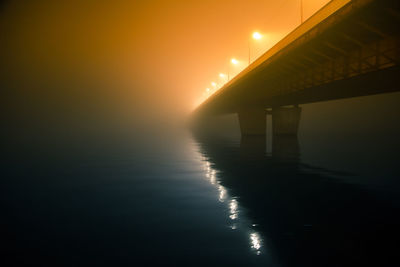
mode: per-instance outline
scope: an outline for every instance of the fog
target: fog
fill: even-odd
[[[2,90],[6,93],[3,106],[9,122],[18,121],[28,128],[33,125],[40,128],[67,128],[71,131],[75,124],[83,128],[99,127],[112,129],[128,126],[141,130],[145,125],[168,124],[182,121],[190,112],[213,80],[218,81],[218,73],[227,71],[229,59],[233,56],[245,61],[248,55],[248,37],[253,30],[258,30],[266,34],[266,42],[253,48],[254,57],[260,55],[300,23],[300,1],[291,0],[285,1],[233,1],[229,0],[215,1],[119,1],[52,1],[48,0],[34,1],[10,1],[2,3],[0,19],[2,38],[0,53]],[[305,19],[329,1],[317,0],[308,0],[303,2]]]

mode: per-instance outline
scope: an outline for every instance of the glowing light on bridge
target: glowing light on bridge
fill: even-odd
[[[239,63],[239,61],[237,59],[233,58],[232,57],[231,62],[233,65],[238,65]]]
[[[251,39],[249,39],[248,44],[248,63],[250,66],[252,55],[254,58],[253,52],[250,50],[254,50],[254,48],[252,49]],[[253,32],[251,36],[253,37],[251,38],[257,41],[261,40],[263,37],[264,36],[260,33],[256,31],[254,32]]]
[[[252,35],[253,39],[258,40],[262,39],[263,37],[263,35],[258,32],[254,32]]]
[[[219,73],[219,77],[222,79],[223,83],[229,82],[228,81],[228,75],[223,73]]]

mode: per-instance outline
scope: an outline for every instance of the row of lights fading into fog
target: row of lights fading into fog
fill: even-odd
[[[239,66],[242,62],[235,58],[230,59],[230,65],[228,65],[228,67],[227,74],[223,73],[219,73],[219,77],[221,80],[223,85],[228,82],[229,82],[230,78],[230,73],[231,71],[230,66]],[[251,36],[253,37],[249,39],[248,44],[248,65],[250,65],[252,56],[251,53],[251,40],[260,40],[264,37],[261,33],[257,32],[253,32]],[[217,83],[213,81],[212,83],[211,81],[211,88],[206,88],[205,96],[208,97],[214,92],[220,88]]]
[[[248,65],[250,65],[251,61],[251,40],[259,40],[263,38],[262,34],[258,32],[253,32],[252,36],[253,37],[248,40]],[[217,83],[213,82],[210,84],[212,85],[212,89],[210,88],[206,88],[206,92],[203,94],[203,98],[204,96],[207,98],[214,92],[218,89]],[[229,70],[229,66],[228,69],[228,74],[219,73],[219,77],[223,79],[223,84],[227,83],[230,79]],[[300,24],[302,24],[304,20],[303,9],[303,0],[300,0]],[[232,58],[230,63],[231,63],[236,66],[239,65],[240,61],[234,58]]]
[[[218,198],[221,203],[227,203],[229,211],[229,217],[232,223],[230,227],[232,230],[236,230],[238,228],[239,212],[239,204],[236,198],[228,196],[228,193],[226,188],[220,184],[220,183],[217,179],[217,172],[212,168],[210,163],[207,159],[203,158],[203,162],[205,162],[205,166],[206,176],[209,180],[211,184],[215,186],[218,190],[218,194],[219,194]],[[262,240],[259,234],[255,231],[251,231],[249,235],[250,245],[251,249],[257,254],[255,255],[261,255]],[[252,226],[256,226],[254,223]]]

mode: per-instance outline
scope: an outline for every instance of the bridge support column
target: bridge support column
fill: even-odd
[[[239,111],[238,113],[240,128],[242,136],[255,136],[266,135],[266,112],[264,108],[253,108],[249,109],[244,109]]]
[[[272,128],[273,135],[289,135],[296,136],[298,132],[299,125],[301,113],[301,108],[297,106],[292,107],[281,107],[272,109]]]

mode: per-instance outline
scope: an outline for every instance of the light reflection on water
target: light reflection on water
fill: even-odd
[[[201,155],[201,160],[211,176],[207,176],[218,191],[219,200],[225,205],[229,228],[246,235],[249,251],[254,255],[263,255],[254,259],[266,259],[276,266],[303,266],[343,266],[342,263],[350,260],[356,263],[352,266],[393,266],[381,264],[382,255],[395,256],[393,239],[388,240],[387,236],[398,236],[398,195],[385,190],[351,182],[356,175],[345,171],[336,171],[318,167],[304,163],[301,156],[299,143],[297,138],[285,136],[274,137],[270,154],[265,153],[265,138],[242,138],[239,143],[235,141],[199,136],[197,148]],[[370,175],[377,181],[383,180],[380,176]],[[380,153],[391,159],[395,154]],[[392,184],[394,188],[399,188],[397,182]],[[350,143],[354,144],[354,140],[349,138]],[[394,166],[390,170],[398,171]],[[364,161],[362,156],[357,160]],[[364,179],[370,177],[362,175]],[[350,146],[344,143],[345,148]]]
[[[236,199],[232,199],[230,202],[229,206],[230,210],[230,219],[234,220],[238,219],[238,204]]]
[[[260,252],[261,244],[261,238],[258,233],[255,232],[250,234],[250,238],[252,246],[250,247],[255,250],[256,250],[256,254],[258,255],[262,252]]]
[[[218,187],[219,193],[219,200],[220,202],[224,202],[226,198],[227,191],[226,190],[223,186],[219,185]]]
[[[250,242],[249,245],[251,250],[257,255],[261,255],[262,245],[262,239],[260,234],[252,229],[256,224],[249,223],[248,220],[239,217],[239,212],[241,208],[236,196],[230,196],[227,189],[223,186],[217,178],[217,171],[212,168],[211,164],[205,156],[202,156],[202,161],[204,164],[205,175],[211,184],[215,186],[218,191],[218,200],[223,203],[226,203],[229,213],[228,215],[231,221],[230,229],[234,230],[238,230],[240,224],[241,229],[249,233],[249,238]]]

